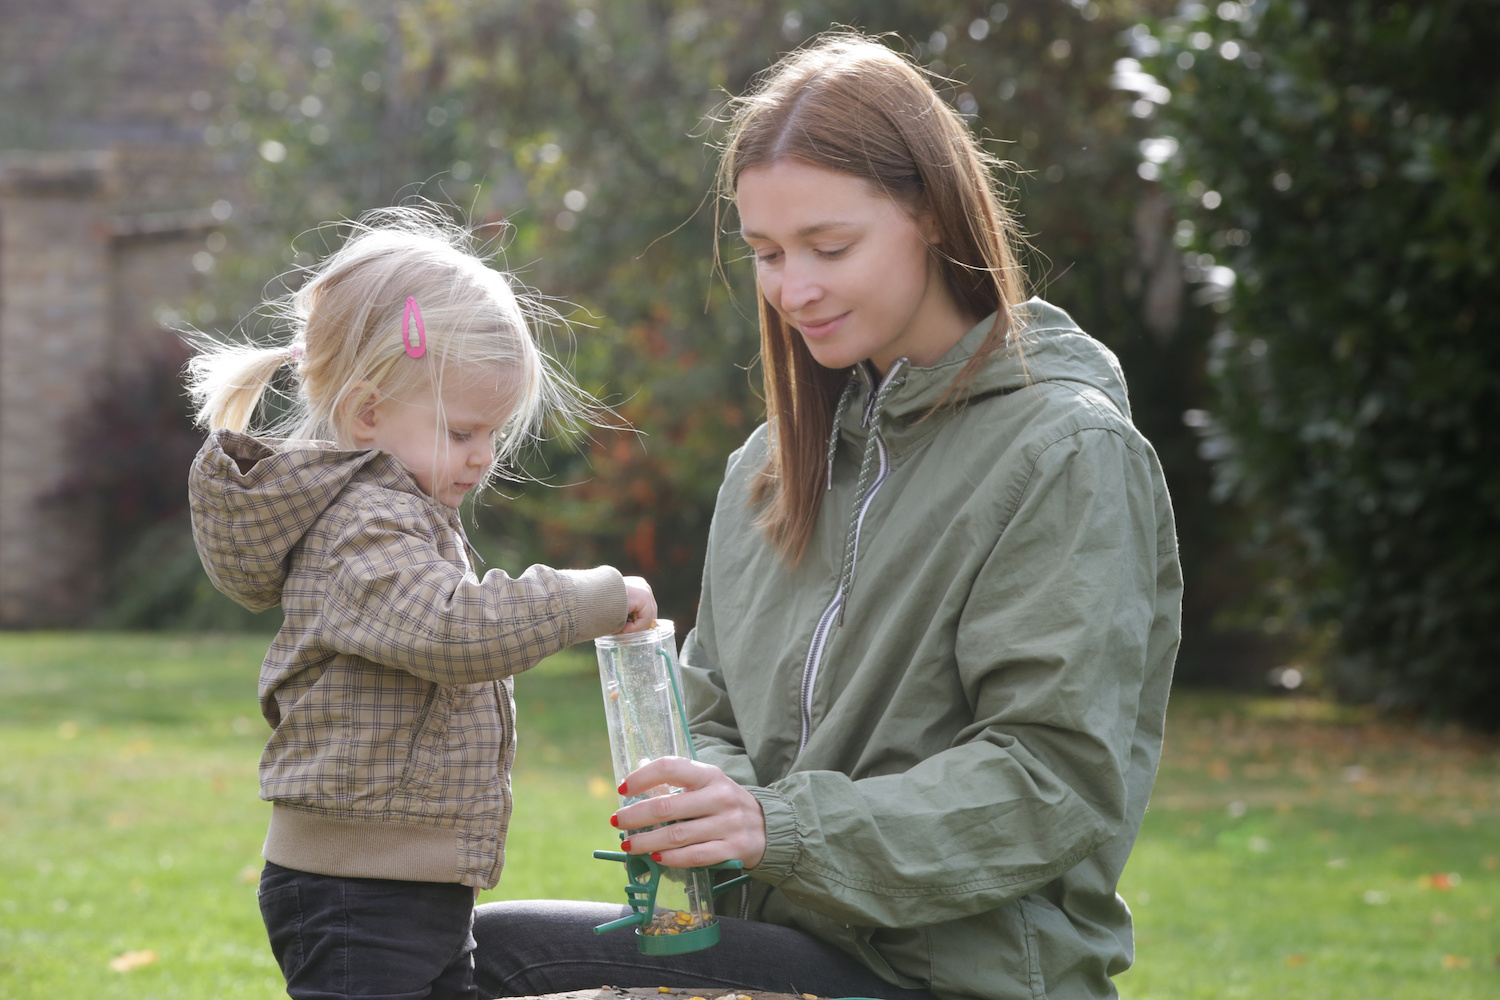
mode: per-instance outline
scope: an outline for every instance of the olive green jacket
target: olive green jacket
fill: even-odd
[[[1123,378],[1114,356],[1057,309],[1034,298],[1016,311],[1022,349],[996,352],[966,389],[960,405],[930,412],[994,321],[983,321],[931,369],[896,362],[877,386],[873,368],[856,368],[831,445],[832,475],[806,556],[789,569],[755,526],[746,497],[767,453],[765,426],[731,457],[712,526],[698,621],[683,650],[684,680],[699,758],[719,766],[756,796],[766,815],[767,847],[745,905],[748,916],[802,929],[852,954],[890,982],[929,989],[942,998],[1096,998],[1116,995],[1110,979],[1133,961],[1131,917],[1115,887],[1138,832],[1159,759],[1168,689],[1178,643],[1181,581],[1170,501],[1155,453],[1131,423]]]

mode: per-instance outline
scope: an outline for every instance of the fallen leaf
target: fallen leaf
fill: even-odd
[[[588,790],[590,795],[595,798],[606,798],[613,790],[607,781],[603,778],[597,775],[593,775],[588,780]]]
[[[1471,965],[1471,961],[1468,957],[1449,954],[1445,954],[1442,959],[1442,967],[1450,969],[1468,969]]]
[[[1306,960],[1306,956],[1301,953],[1294,953],[1286,957],[1286,963],[1288,966],[1295,967],[1305,964]]]
[[[254,865],[243,868],[238,875],[238,881],[243,884],[258,884],[260,877],[260,868]]]
[[[1418,881],[1421,888],[1439,891],[1450,891],[1461,882],[1461,877],[1456,873],[1439,873],[1421,876]]]
[[[110,960],[108,964],[110,969],[119,973],[125,973],[140,967],[153,964],[158,961],[158,953],[154,950],[137,950],[126,952]]]

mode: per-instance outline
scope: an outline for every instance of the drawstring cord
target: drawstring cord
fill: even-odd
[[[882,383],[877,386],[871,379],[873,399],[863,422],[868,429],[857,481],[854,501],[847,529],[837,597],[841,598],[837,624],[842,627],[845,605],[854,580],[859,528],[862,510],[873,489],[879,451],[877,443],[878,426],[885,402],[891,392],[904,383],[905,378],[899,374],[906,361],[903,357],[895,362]],[[854,380],[851,379],[840,398],[829,454],[829,486],[832,480],[832,460],[839,436],[839,424],[847,401],[852,399]]]
[[[840,437],[840,423],[858,387],[859,379],[852,373],[840,395],[835,409],[827,451],[827,477],[825,483],[825,492],[832,489],[833,469],[836,452]]]

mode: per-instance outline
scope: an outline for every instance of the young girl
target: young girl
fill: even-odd
[[[601,982],[941,1000],[1108,997],[1133,958],[1130,913],[1115,891],[1153,784],[1177,639],[1181,583],[1170,504],[1156,455],[1134,426],[1115,357],[1054,306],[1021,296],[1011,224],[997,197],[991,164],[963,122],[908,60],[864,36],[836,33],[784,58],[738,105],[720,173],[757,274],[767,421],[729,461],[710,534],[698,620],[681,653],[697,761],[662,757],[628,776],[623,793],[667,782],[685,791],[620,808],[612,823],[629,834],[626,850],[681,867],[739,858],[753,877],[749,893],[729,893],[720,945],[701,953],[647,960],[622,936],[591,941],[589,927],[617,915],[619,906],[557,903],[490,904],[476,918],[479,984],[493,995],[542,994]]]
[[[512,285],[471,249],[467,233],[427,212],[388,210],[361,221],[284,307],[292,336],[280,347],[209,345],[189,366],[199,422],[212,429],[189,475],[193,530],[203,565],[218,588],[253,611],[281,604],[286,618],[261,668],[259,695],[273,732],[260,763],[261,797],[273,803],[258,900],[291,997],[474,997],[471,929],[474,894],[497,883],[503,863],[515,738],[510,677],[574,642],[648,626],[657,611],[648,584],[609,567],[563,571],[535,565],[515,579],[495,569],[477,577],[458,511],[463,498],[502,470],[550,415],[587,415],[589,401],[536,347]],[[245,434],[266,386],[285,374],[293,387],[290,411],[270,428],[277,438]]]

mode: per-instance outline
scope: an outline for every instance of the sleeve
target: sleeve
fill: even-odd
[[[790,901],[845,923],[893,927],[933,924],[997,908],[1058,878],[1126,828],[1129,769],[1156,605],[1157,525],[1149,460],[1109,430],[1084,430],[1043,449],[988,558],[983,561],[960,611],[953,653],[973,718],[948,748],[901,772],[856,780],[835,771],[797,771],[767,787],[752,787],[766,814],[769,846],[755,877],[777,884]]]
[[[321,628],[323,641],[333,650],[404,670],[441,685],[457,685],[490,681],[521,672],[572,643],[618,630],[626,619],[626,596],[621,574],[611,567],[563,571],[535,564],[515,579],[493,569],[480,579],[442,556],[423,517],[405,506],[383,507],[367,504],[332,543]]]
[[[728,695],[719,665],[710,594],[714,545],[713,533],[721,520],[716,516],[710,530],[710,538],[707,547],[696,624],[685,640],[680,659],[685,701],[693,707],[689,726],[697,759],[717,766],[736,782],[747,787],[759,785],[754,766],[746,752],[736,716]]]

